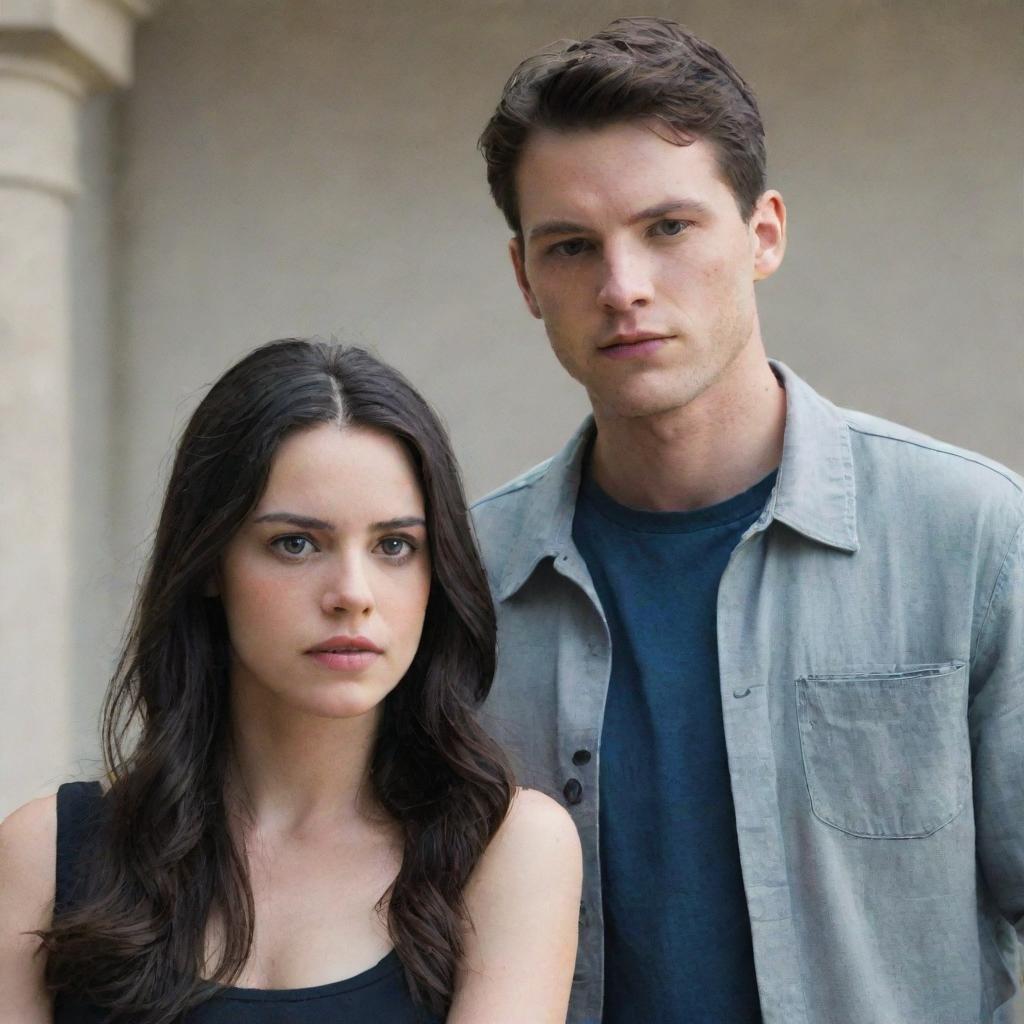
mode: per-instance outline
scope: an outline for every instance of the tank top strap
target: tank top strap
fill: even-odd
[[[58,914],[73,909],[82,897],[82,888],[86,879],[79,869],[85,852],[98,833],[103,809],[102,785],[97,781],[79,782],[62,784],[57,791],[56,887],[54,911]]]

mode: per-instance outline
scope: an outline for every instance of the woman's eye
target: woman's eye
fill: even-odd
[[[296,535],[294,536],[286,536],[275,539],[272,543],[272,547],[287,556],[296,557],[308,554],[314,549],[310,540],[305,537]]]
[[[411,553],[414,549],[411,543],[404,538],[392,537],[381,539],[378,545],[381,553],[390,558],[398,558]]]

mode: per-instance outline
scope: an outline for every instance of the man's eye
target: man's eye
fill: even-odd
[[[586,248],[588,244],[587,240],[579,238],[573,238],[557,243],[551,247],[549,251],[554,254],[562,256],[575,256],[581,254]]]
[[[383,539],[378,543],[378,547],[383,554],[391,558],[398,558],[411,553],[414,549],[412,544],[407,539],[396,537],[389,537]]]
[[[674,236],[683,232],[690,224],[686,221],[674,219],[663,219],[655,224],[652,228],[652,233],[667,236]]]
[[[272,542],[271,546],[281,553],[291,557],[298,557],[309,553],[314,550],[314,546],[308,538],[298,535],[290,535],[277,538]]]

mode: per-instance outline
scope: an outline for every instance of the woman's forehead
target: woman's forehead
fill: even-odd
[[[368,521],[386,520],[423,514],[424,500],[415,468],[405,445],[392,435],[374,428],[326,423],[292,433],[283,440],[273,458],[266,488],[253,514],[264,515],[272,506],[287,505],[289,511],[303,511],[325,520],[364,519]]]

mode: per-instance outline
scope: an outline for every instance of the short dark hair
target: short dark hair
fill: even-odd
[[[522,233],[515,177],[520,156],[532,130],[539,128],[563,129],[591,128],[648,117],[659,119],[672,128],[671,141],[687,144],[702,137],[716,148],[720,172],[734,195],[743,219],[748,221],[765,186],[766,156],[763,125],[754,93],[732,64],[716,48],[673,21],[649,17],[617,19],[602,31],[582,41],[563,41],[523,61],[508,80],[497,108],[480,137],[479,147],[487,163],[487,175],[492,196],[514,232]]]

